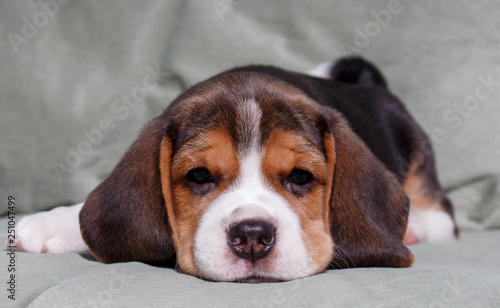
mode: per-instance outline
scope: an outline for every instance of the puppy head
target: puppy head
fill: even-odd
[[[176,260],[182,272],[207,279],[221,281],[281,281],[295,279],[324,271],[330,265],[337,267],[370,266],[409,266],[413,257],[401,242],[406,224],[408,204],[401,186],[352,132],[345,121],[337,112],[320,106],[300,90],[282,81],[262,74],[247,72],[234,72],[220,75],[189,90],[181,96],[159,117],[151,121],[109,177],[91,193],[81,213],[82,235],[97,259],[107,262],[136,260],[151,263],[169,264]]]

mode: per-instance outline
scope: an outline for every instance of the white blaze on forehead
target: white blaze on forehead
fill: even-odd
[[[238,103],[237,126],[236,125],[237,134],[239,137],[239,141],[238,148],[240,153],[244,153],[248,149],[257,145],[258,141],[260,137],[260,133],[259,129],[262,117],[262,112],[256,101],[252,99],[253,100]]]
[[[283,280],[288,280],[307,276],[312,274],[311,261],[302,238],[302,232],[298,216],[292,211],[291,206],[283,197],[267,185],[261,170],[263,153],[258,144],[261,111],[256,102],[246,102],[239,115],[242,122],[239,128],[241,133],[247,134],[244,139],[247,143],[240,151],[240,173],[235,183],[218,197],[209,207],[202,217],[195,237],[194,254],[196,265],[203,277],[215,280],[235,280],[254,275]],[[231,250],[227,242],[226,232],[231,225],[247,219],[258,219],[270,222],[276,229],[276,235],[275,244],[269,255],[258,261],[254,267],[251,263],[236,256]]]

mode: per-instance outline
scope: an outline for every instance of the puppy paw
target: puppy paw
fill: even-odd
[[[20,220],[17,226],[15,244],[19,251],[35,253],[49,253],[72,252],[86,252],[88,249],[81,236],[79,222],[79,213],[84,203],[66,207],[59,207],[52,210],[31,215],[25,217]]]
[[[410,245],[422,242],[451,242],[456,241],[456,237],[454,231],[455,226],[453,220],[450,215],[442,211],[430,209],[431,210],[423,210],[415,211],[409,215],[407,230],[403,240],[405,245]]]
[[[425,221],[418,216],[410,214],[408,221],[407,229],[403,241],[405,245],[410,245],[418,243],[426,240],[427,236],[427,229]]]

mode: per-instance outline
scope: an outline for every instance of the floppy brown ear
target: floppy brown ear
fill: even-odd
[[[413,255],[402,242],[406,227],[409,210],[409,201],[401,185],[396,178],[374,155],[355,133],[351,129],[345,119],[335,111],[330,114],[330,126],[333,137],[330,133],[324,137],[327,156],[336,155],[332,160],[329,156],[329,161],[334,161],[334,168],[329,210],[330,230],[335,245],[332,266],[336,268],[357,267],[406,267],[411,265],[414,259]]]
[[[162,182],[160,168],[160,154],[165,161],[171,156],[171,144],[164,137],[166,133],[166,120],[161,115],[147,124],[138,138],[126,153],[108,178],[90,193],[80,213],[80,225],[83,238],[94,256],[101,261],[109,263],[114,262],[137,261],[161,265],[172,265],[175,261],[175,249],[172,234],[172,230],[169,224],[166,203],[170,197],[168,192],[166,198],[162,190]],[[169,182],[168,172],[166,172],[167,178],[162,180]],[[167,189],[168,185],[164,185],[163,189]]]

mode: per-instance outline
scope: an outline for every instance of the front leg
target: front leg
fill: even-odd
[[[83,240],[80,232],[79,215],[83,202],[75,205],[58,207],[49,211],[39,213],[23,217],[19,222],[17,227],[16,242],[19,251],[35,253],[88,252],[87,246]]]

